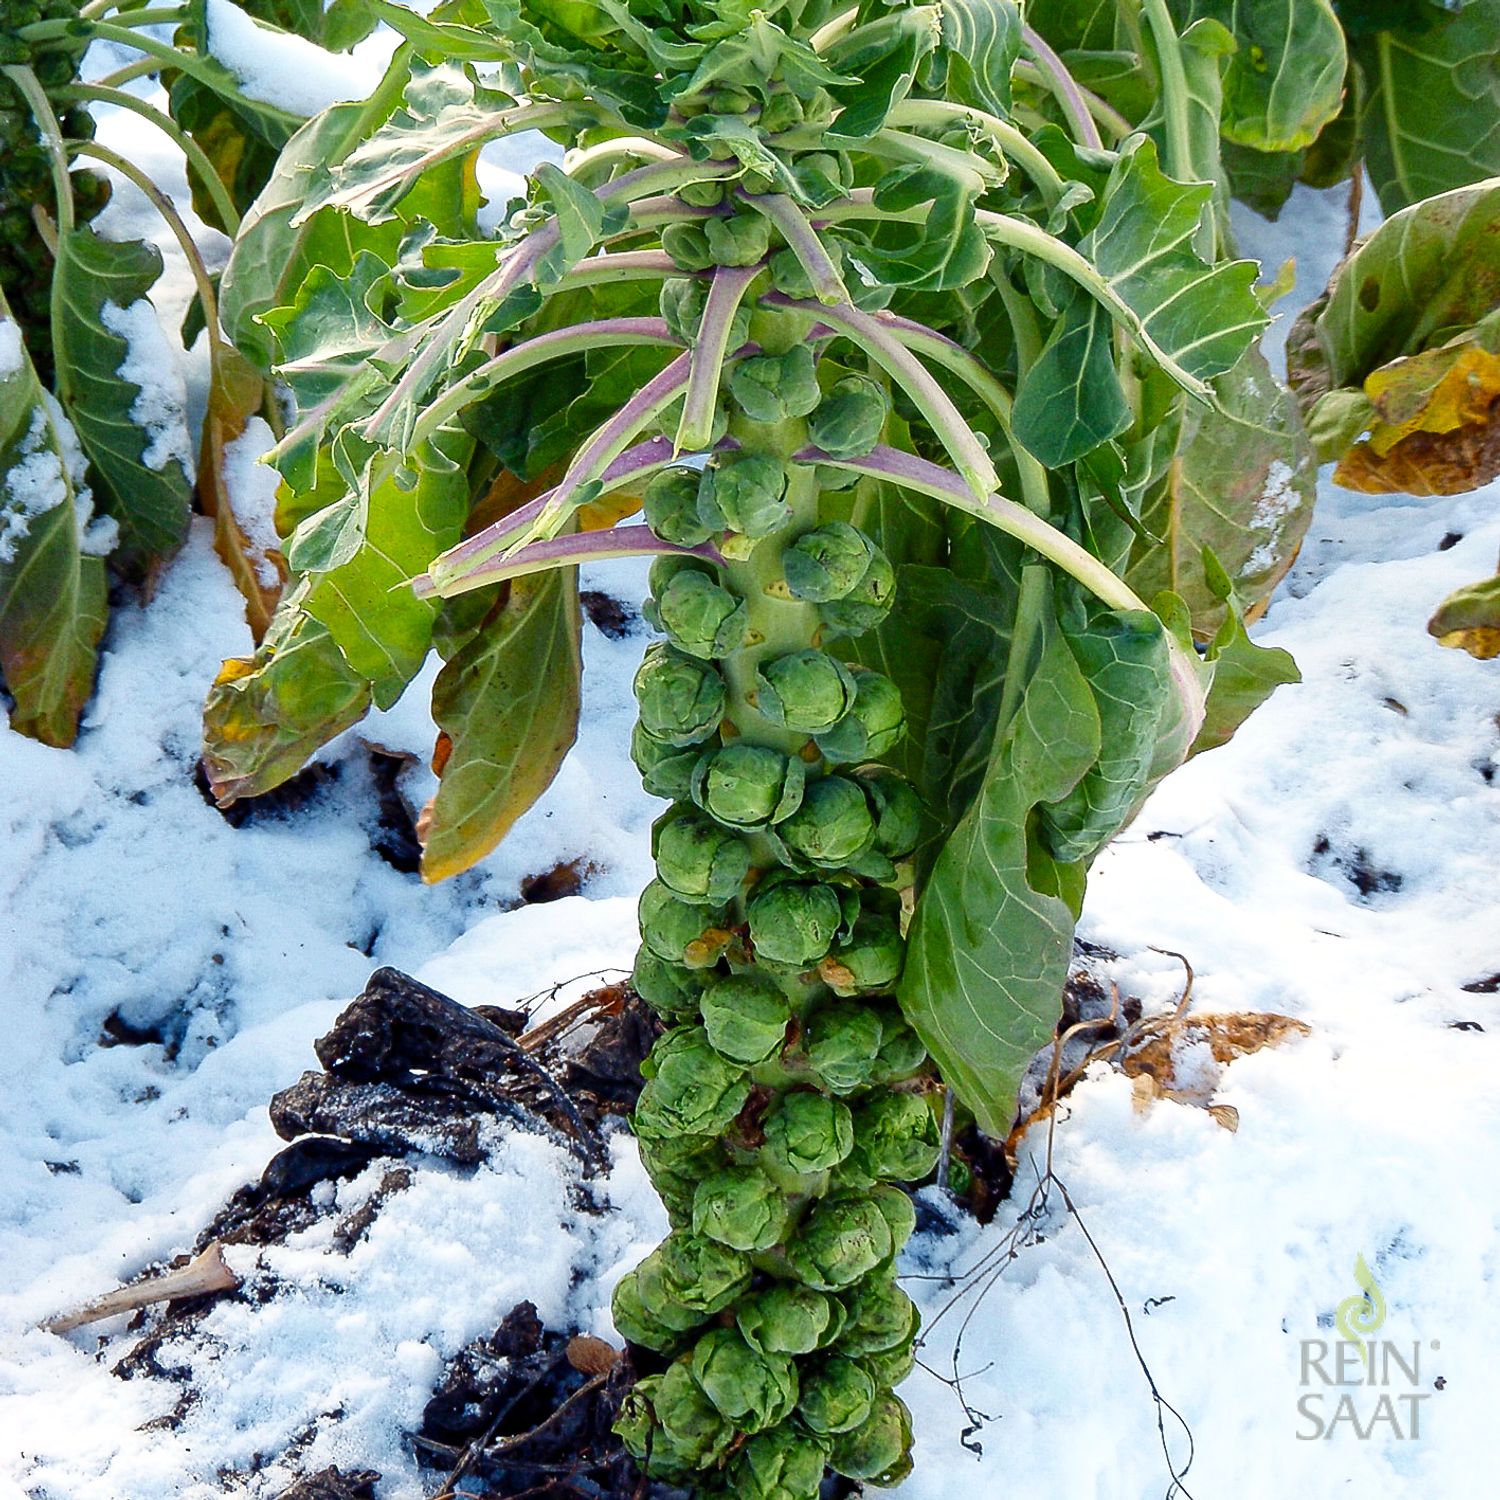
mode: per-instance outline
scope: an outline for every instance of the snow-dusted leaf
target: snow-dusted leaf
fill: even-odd
[[[1077,912],[1061,892],[1077,892],[1078,870],[1055,862],[1032,831],[1032,809],[1066,797],[1094,763],[1100,750],[1100,719],[1089,687],[1058,627],[1049,598],[1040,612],[1040,649],[1017,712],[996,744],[981,791],[945,843],[915,910],[899,997],[904,1012],[930,1050],[942,1073],[989,1134],[1005,1137],[1015,1108],[1018,1086],[1032,1055],[1054,1034]]]
[[[231,346],[223,346],[213,366],[201,448],[198,493],[203,508],[215,521],[215,546],[246,602],[246,616],[257,642],[266,634],[285,580],[286,568],[273,520],[278,474],[256,461],[273,443],[269,426],[256,415],[264,403],[266,386],[260,374]]]
[[[440,777],[439,789],[419,819],[423,878],[433,882],[462,871],[490,852],[550,784],[577,734],[581,675],[580,630],[576,569],[560,569],[516,579],[506,586],[477,631],[447,662],[433,686],[433,716],[441,731],[433,763]]]
[[[0,294],[0,681],[15,703],[9,716],[11,728],[51,745],[67,746],[76,738],[80,714],[89,695],[107,612],[103,560],[82,553],[80,505],[83,457],[61,411],[42,388],[4,298]]]
[[[1144,599],[1169,589],[1187,600],[1198,639],[1210,639],[1224,617],[1224,605],[1208,588],[1201,567],[1202,548],[1209,547],[1226,569],[1247,612],[1260,608],[1292,563],[1311,518],[1317,466],[1297,409],[1258,351],[1252,351],[1234,370],[1215,381],[1219,410],[1189,406],[1176,456],[1163,482],[1148,493],[1140,521],[1161,543],[1137,542],[1126,579]]]
[[[395,217],[395,205],[429,172],[447,162],[470,155],[487,140],[510,132],[516,103],[508,94],[477,84],[465,67],[446,61],[431,65],[415,60],[400,105],[378,129],[366,134],[344,158],[330,166],[289,221],[294,229],[325,207],[345,208],[367,223],[378,224]]]
[[[208,695],[204,710],[204,768],[219,806],[268,791],[294,775],[317,749],[363,718],[372,703],[369,683],[345,659],[325,627],[302,608],[308,590],[305,584],[284,596],[255,657],[226,660]]]
[[[1421,29],[1383,31],[1360,39],[1354,48],[1369,90],[1361,122],[1365,162],[1385,212],[1392,213],[1438,194],[1500,174],[1500,0],[1472,0],[1446,17],[1435,8],[1426,8]]]
[[[185,420],[180,398],[173,398],[171,354],[146,295],[161,273],[162,259],[154,247],[140,241],[107,242],[85,227],[60,236],[55,270],[63,314],[52,326],[58,394],[92,463],[104,508],[119,521],[122,552],[138,568],[174,552],[185,537],[190,510],[191,484]]]

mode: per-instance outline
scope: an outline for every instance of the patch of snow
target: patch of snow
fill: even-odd
[[[70,494],[70,454],[63,440],[63,426],[71,434],[72,428],[64,422],[56,428],[48,417],[61,418],[61,410],[47,392],[43,392],[43,403],[35,407],[26,435],[17,447],[17,458],[5,474],[0,499],[0,563],[14,562],[18,545],[30,532],[32,523],[68,501]]]
[[[280,578],[278,568],[268,555],[280,549],[281,540],[275,526],[275,508],[280,477],[277,471],[258,461],[275,445],[275,436],[266,420],[256,416],[249,419],[241,435],[225,446],[222,477],[232,512],[250,547],[257,576],[263,586],[274,590]]]
[[[149,299],[142,297],[124,309],[111,301],[105,301],[100,316],[105,329],[126,341],[127,354],[115,374],[138,389],[130,410],[130,420],[146,434],[147,442],[141,457],[147,468],[160,473],[174,460],[191,483],[195,474],[186,414],[186,390],[178,355],[166,337],[158,313]]]
[[[336,101],[365,98],[373,91],[399,40],[395,32],[382,28],[346,54],[333,53],[300,36],[263,27],[230,0],[206,0],[209,52],[234,75],[247,97],[308,118]]]
[[[13,319],[0,316],[0,381],[7,380],[24,369],[24,349],[19,326]]]

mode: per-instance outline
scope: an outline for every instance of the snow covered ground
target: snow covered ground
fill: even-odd
[[[1280,691],[1231,744],[1174,774],[1095,870],[1082,935],[1122,955],[1109,974],[1150,1009],[1171,1009],[1189,957],[1197,1011],[1268,1009],[1301,1018],[1312,1034],[1232,1064],[1214,1097],[1239,1113],[1236,1133],[1202,1109],[1165,1100],[1138,1108],[1129,1080],[1101,1066],[1072,1093],[1050,1142],[1057,1185],[1009,1260],[1006,1241],[1048,1155],[1045,1127],[1027,1138],[1016,1196],[994,1225],[916,1241],[907,1263],[931,1324],[923,1365],[902,1390],[917,1415],[917,1471],[900,1492],[911,1500],[1014,1494],[1061,1500],[1147,1500],[1167,1493],[1189,1450],[1183,1427],[1158,1415],[1106,1264],[1154,1383],[1191,1429],[1194,1457],[1183,1486],[1200,1500],[1356,1493],[1374,1500],[1474,1500],[1493,1493],[1486,1413],[1500,1328],[1499,997],[1483,982],[1500,973],[1500,668],[1435,646],[1423,628],[1433,602],[1491,568],[1500,546],[1500,486],[1456,500],[1372,502],[1325,485],[1306,548],[1259,631],[1297,656],[1306,681]],[[296,1474],[334,1463],[383,1471],[382,1500],[415,1500],[424,1492],[400,1435],[415,1424],[444,1362],[524,1296],[549,1320],[609,1335],[608,1291],[664,1228],[629,1141],[618,1139],[608,1215],[586,1212],[568,1159],[540,1139],[511,1134],[476,1174],[425,1168],[347,1256],[331,1244],[331,1219],[268,1251],[230,1249],[234,1269],[274,1296],[226,1301],[165,1362],[183,1367],[198,1398],[175,1428],[162,1427],[185,1385],[110,1373],[134,1341],[120,1318],[61,1338],[36,1330],[38,1321],[178,1253],[278,1148],[264,1105],[313,1061],[311,1045],[377,964],[396,964],[468,1003],[512,1003],[566,978],[628,965],[651,812],[626,756],[630,677],[645,640],[586,633],[586,731],[555,785],[501,849],[469,876],[430,890],[379,857],[366,760],[354,734],[328,752],[337,773],[301,811],[232,829],[193,787],[201,698],[220,660],[249,645],[238,597],[200,529],[148,608],[115,614],[97,697],[76,752],[51,751],[0,728],[0,1413],[0,1500],[152,1500],[274,1494]],[[1323,282],[1343,236],[1339,201],[1304,193],[1279,228],[1241,220],[1244,248],[1271,263],[1301,252],[1302,297]],[[1362,1257],[1384,1303],[1371,1366],[1334,1364]],[[422,685],[364,733],[386,748],[425,756],[431,742]],[[518,906],[521,879],[574,859],[596,866],[583,898]],[[350,1209],[374,1190],[379,1165],[327,1194]],[[589,583],[638,598],[640,572],[615,566]],[[159,1040],[101,1047],[108,1018]]]

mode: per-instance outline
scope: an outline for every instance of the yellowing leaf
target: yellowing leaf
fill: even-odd
[[[1471,338],[1396,360],[1373,371],[1364,381],[1364,392],[1377,412],[1368,437],[1346,452],[1333,478],[1346,488],[1366,493],[1454,494],[1470,491],[1500,475],[1500,357]]]
[[[1428,631],[1444,646],[1461,649],[1480,660],[1493,660],[1500,656],[1500,574],[1459,589],[1442,602],[1429,622]]]

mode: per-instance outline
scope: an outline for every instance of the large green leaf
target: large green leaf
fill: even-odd
[[[1262,605],[1291,564],[1312,516],[1317,465],[1296,407],[1257,350],[1214,383],[1220,409],[1189,407],[1176,456],[1164,481],[1149,494],[1140,519],[1148,531],[1162,541],[1137,541],[1126,580],[1146,600],[1165,589],[1183,596],[1191,609],[1195,636],[1210,639],[1225,616],[1223,603],[1208,587],[1200,564],[1203,547],[1210,547],[1231,578],[1238,596],[1248,611]]]
[[[1022,30],[1019,9],[1011,0],[948,0],[942,7],[942,43],[947,62],[947,89],[950,97],[1006,118],[1011,112],[1011,73],[1021,49]]]
[[[1147,793],[1152,771],[1158,760],[1158,741],[1173,702],[1168,637],[1160,619],[1148,611],[1097,611],[1084,631],[1067,633],[1068,644],[1092,692],[1100,722],[1100,750],[1098,758],[1069,793],[1041,809],[1041,825],[1048,850],[1061,864],[1088,863],[1129,820]]]
[[[408,585],[438,554],[459,541],[470,506],[470,489],[465,466],[474,446],[469,436],[446,429],[433,440],[407,455],[375,454],[358,477],[359,523],[346,559],[326,571],[311,575],[302,607],[325,625],[352,667],[370,683],[376,706],[387,707],[396,700],[423,662],[430,646],[438,604],[417,597]],[[303,527],[317,523],[317,513]]]
[[[1455,15],[1433,15],[1434,24],[1422,31],[1384,31],[1357,41],[1355,54],[1364,71],[1368,94],[1361,124],[1366,164],[1384,210],[1390,214],[1429,197],[1500,174],[1500,0],[1470,0]]]
[[[1224,70],[1221,129],[1225,139],[1266,152],[1292,151],[1309,145],[1340,109],[1346,62],[1344,34],[1329,0],[1173,0],[1172,8],[1181,25],[1207,17],[1226,26],[1237,45]]]
[[[940,1071],[989,1134],[1002,1137],[1008,1132],[1020,1082],[1032,1055],[1051,1038],[1058,1021],[1077,911],[1057,892],[1077,890],[1078,871],[1055,862],[1038,840],[1033,814],[1039,804],[1065,799],[1098,758],[1101,724],[1091,691],[1052,614],[1050,600],[1041,613],[1035,666],[1013,719],[995,746],[983,787],[944,845],[916,907],[898,996],[904,1012],[933,1055]]]
[[[477,631],[444,666],[433,688],[433,715],[441,733],[434,762],[440,775],[439,789],[419,820],[423,878],[432,882],[463,871],[492,850],[552,781],[577,734],[581,669],[579,609],[575,569],[563,569],[512,581]]]
[[[1235,366],[1269,320],[1253,290],[1259,269],[1253,261],[1206,261],[1194,244],[1214,191],[1209,183],[1182,184],[1167,177],[1159,166],[1156,145],[1146,137],[1135,137],[1124,146],[1106,189],[1100,221],[1079,246],[1123,301],[1137,314],[1154,343],[1190,375],[1207,381]]]
[[[1015,438],[1046,467],[1059,468],[1078,459],[1131,426],[1133,414],[1115,370],[1112,322],[1103,307],[1079,288],[1068,289],[1061,317],[1055,322],[1039,357],[1022,384],[1011,416]]]
[[[173,553],[185,537],[190,511],[191,483],[180,454],[173,450],[173,426],[161,426],[162,414],[150,371],[150,348],[134,349],[119,328],[129,331],[129,318],[156,318],[149,301],[137,308],[161,273],[161,257],[154,247],[139,241],[107,242],[85,227],[60,236],[54,271],[62,314],[53,327],[57,391],[91,462],[104,506],[119,522],[121,547],[126,558],[138,568]]]
[[[4,299],[0,295],[0,678],[14,702],[9,721],[13,729],[51,745],[70,746],[77,734],[79,718],[91,688],[106,612],[104,568],[100,557],[82,554],[76,486],[81,480],[82,458],[59,410],[44,393]]]
[[[362,718],[372,704],[369,683],[349,665],[324,626],[305,612],[306,584],[285,594],[255,657],[226,660],[206,700],[204,712],[204,768],[220,806],[269,791],[296,773],[316,750]]]
[[[334,167],[398,105],[408,70],[405,55],[399,52],[378,87],[366,101],[335,104],[297,130],[288,142],[268,183],[245,216],[220,284],[220,316],[226,332],[241,350],[269,371],[273,353],[272,335],[258,321],[260,315],[289,302],[315,265],[337,274],[348,274],[360,249],[393,264],[409,224],[404,217],[377,227],[359,225],[348,215],[328,208],[293,226],[292,220]],[[465,228],[465,164],[445,163],[412,193],[403,211],[435,221],[444,233],[456,234]]]

